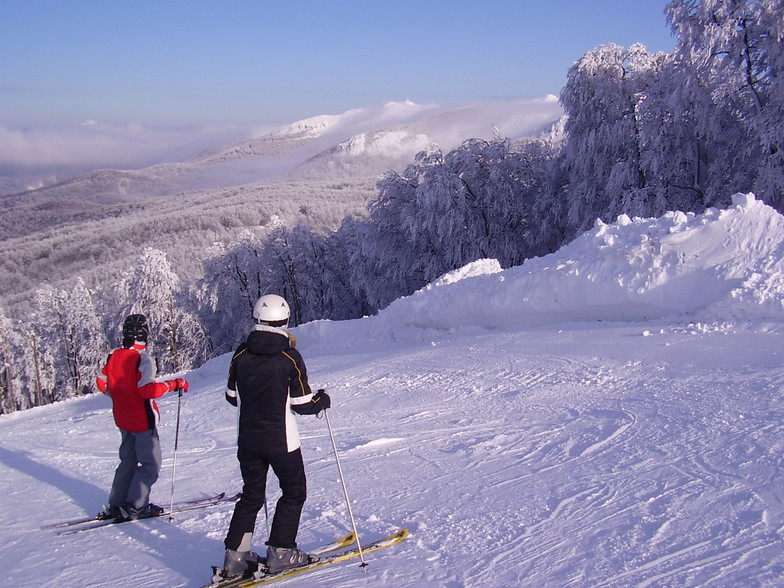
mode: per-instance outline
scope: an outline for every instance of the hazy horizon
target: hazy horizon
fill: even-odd
[[[355,2],[267,4],[237,0],[218,5],[207,2],[149,2],[95,4],[82,1],[64,4],[50,1],[6,4],[0,10],[0,55],[5,56],[6,69],[0,95],[0,173],[24,167],[57,166],[134,168],[192,153],[200,148],[315,116],[409,100],[418,104],[444,107],[495,100],[536,98],[561,92],[570,65],[598,45],[643,43],[650,51],[671,51],[675,45],[663,13],[666,2],[602,0],[588,4],[574,0],[539,3],[500,0],[482,4],[439,0],[423,3],[406,0],[394,4]]]

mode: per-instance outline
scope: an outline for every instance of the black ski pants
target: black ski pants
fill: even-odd
[[[278,479],[282,494],[276,505],[274,516],[267,545],[278,547],[292,548],[297,546],[296,540],[301,514],[306,498],[306,479],[301,449],[279,455],[269,456],[257,450],[239,447],[237,455],[243,480],[242,496],[235,506],[228,533],[224,542],[227,549],[237,550],[245,534],[254,532],[258,512],[264,506],[267,474],[270,466]]]

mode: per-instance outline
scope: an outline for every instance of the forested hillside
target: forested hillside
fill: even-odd
[[[159,199],[140,199],[134,202],[99,206],[93,204],[69,208],[66,203],[59,209],[35,206],[29,207],[29,217],[37,224],[46,219],[43,227],[3,239],[0,243],[0,272],[2,276],[5,304],[22,309],[17,314],[30,312],[29,297],[44,282],[57,286],[71,284],[78,275],[94,288],[118,280],[146,246],[166,251],[181,277],[192,280],[200,277],[206,252],[217,242],[231,242],[243,231],[252,228],[262,233],[269,224],[284,219],[289,223],[305,222],[316,231],[334,230],[347,214],[362,214],[366,203],[375,192],[375,177],[361,177],[337,181],[298,181],[272,182],[194,191]]]
[[[131,232],[122,220],[113,228],[112,247],[124,247],[129,241],[138,261],[124,274],[92,285],[72,275],[58,277],[60,284],[39,289],[35,309],[24,318],[0,318],[1,349],[5,359],[4,411],[92,391],[89,380],[82,377],[113,342],[120,317],[131,311],[152,316],[160,338],[154,345],[162,365],[173,371],[189,368],[234,346],[245,333],[252,304],[261,293],[276,292],[290,300],[295,324],[320,318],[347,319],[374,313],[396,299],[417,290],[441,275],[480,258],[493,258],[504,268],[553,251],[574,239],[598,220],[613,221],[621,214],[636,217],[660,216],[669,210],[696,212],[729,205],[732,193],[749,192],[781,212],[784,207],[784,78],[784,0],[750,0],[735,2],[676,0],[668,4],[667,17],[679,41],[673,54],[650,54],[640,44],[627,48],[611,45],[595,48],[573,65],[559,100],[567,116],[549,131],[515,139],[500,135],[487,139],[469,138],[451,151],[432,146],[420,151],[407,167],[383,174],[365,212],[312,224],[309,215],[333,213],[332,201],[321,211],[311,204],[327,193],[337,197],[342,189],[314,193],[307,206],[285,209],[273,189],[251,190],[231,202],[226,226],[206,223],[218,242],[200,257],[184,247],[195,237],[200,218],[191,207],[172,204],[166,222],[141,223]],[[49,237],[58,245],[30,257],[25,264],[57,254],[70,232],[61,227]],[[177,254],[156,249],[153,235],[177,235]],[[243,230],[228,219],[243,215],[265,230]],[[221,192],[201,191],[202,209],[214,206]],[[103,241],[98,237],[92,250],[79,251],[78,257],[99,256]],[[8,254],[21,255],[34,244],[19,241]],[[189,278],[188,271],[202,263],[199,279]],[[319,121],[307,131],[327,128],[330,121]],[[95,225],[97,236],[107,223]]]

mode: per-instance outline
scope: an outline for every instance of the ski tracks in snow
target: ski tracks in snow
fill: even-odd
[[[290,585],[360,587],[377,586],[578,588],[780,586],[784,569],[784,369],[779,364],[780,335],[626,325],[576,325],[572,328],[512,332],[490,331],[405,343],[373,342],[373,352],[304,352],[312,386],[328,388],[333,400],[331,419],[360,535],[367,542],[405,525],[411,537],[393,549],[371,555],[367,576],[355,566],[330,566]],[[55,509],[64,519],[91,511],[105,499],[116,462],[117,432],[105,397],[76,399],[5,418],[1,458],[6,469],[3,551],[12,582],[41,565],[56,571],[52,580],[61,585],[200,585],[210,564],[219,564],[232,508],[216,508],[126,528],[85,534],[64,545],[37,529]],[[217,360],[182,402],[176,497],[191,497],[218,490],[237,491],[242,486],[235,456],[236,410],[222,399],[227,357]],[[299,421],[309,489],[299,539],[306,549],[348,532],[348,516],[325,421],[304,416]],[[156,500],[168,500],[178,397],[161,399],[164,472],[154,491]],[[98,568],[85,563],[84,553],[94,554],[104,564]],[[271,479],[268,498],[271,507],[280,492]],[[257,528],[260,544],[265,532],[261,516]]]
[[[413,379],[396,357],[353,372],[347,386],[353,396],[342,409],[368,410],[366,428],[352,433],[357,440],[345,448],[353,474],[382,481],[376,494],[363,497],[371,504],[383,495],[402,508],[400,524],[412,527],[419,546],[445,574],[442,581],[462,584],[461,578],[449,578],[450,560],[480,557],[469,568],[479,583],[485,568],[507,558],[505,565],[512,573],[519,565],[520,546],[535,535],[535,528],[573,509],[569,503],[600,502],[608,489],[596,488],[582,491],[569,498],[543,500],[541,491],[530,492],[548,472],[562,472],[556,476],[566,476],[575,465],[599,459],[633,432],[637,416],[629,410],[607,407],[596,399],[596,390],[611,384],[623,385],[625,376],[593,361],[578,361],[556,356],[529,357],[512,353],[495,354],[480,345],[454,349],[462,359],[442,361],[444,350],[439,348],[427,370],[419,366]],[[399,466],[403,458],[407,467],[390,470],[384,464],[387,455]],[[553,389],[561,392],[562,400],[554,405],[551,399]],[[419,361],[428,361],[426,353],[419,352]],[[457,506],[470,501],[470,510]],[[387,442],[373,444],[375,436]],[[544,519],[531,525],[545,511]]]
[[[556,348],[516,339],[505,342],[490,334],[471,343],[462,338],[415,354],[416,365],[408,366],[406,353],[391,353],[384,360],[347,371],[344,386],[350,395],[340,409],[365,413],[365,426],[342,433],[352,475],[378,480],[378,487],[354,501],[374,504],[384,496],[400,510],[396,524],[412,527],[416,555],[432,565],[429,584],[456,586],[698,586],[728,578],[740,580],[783,573],[774,555],[782,553],[782,505],[777,493],[767,490],[783,470],[780,451],[766,454],[766,441],[782,431],[782,404],[777,402],[769,373],[751,373],[647,364],[645,353],[629,349],[628,357],[593,356],[589,340],[584,354],[559,355]],[[734,447],[736,455],[722,456],[714,448]],[[768,405],[755,409],[763,385]]]

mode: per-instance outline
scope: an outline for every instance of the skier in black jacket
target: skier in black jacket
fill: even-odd
[[[232,404],[239,407],[238,457],[243,481],[242,497],[236,505],[225,541],[226,551],[222,576],[232,577],[254,571],[259,558],[250,548],[258,512],[265,503],[265,490],[267,474],[270,466],[278,479],[283,494],[277,503],[267,544],[266,563],[271,572],[306,564],[316,559],[298,549],[296,539],[302,510],[306,497],[306,479],[298,430],[294,414],[315,414],[331,406],[330,398],[322,389],[314,395],[308,383],[306,368],[293,336],[287,332],[290,311],[285,299],[276,295],[265,295],[258,299],[253,311],[254,329],[234,353],[229,369],[226,398]]]

